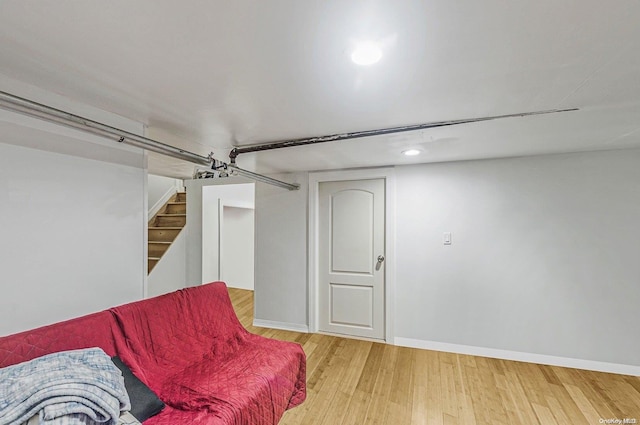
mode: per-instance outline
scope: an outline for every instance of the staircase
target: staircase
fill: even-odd
[[[170,199],[148,223],[148,273],[150,273],[186,224],[186,192],[178,192]]]

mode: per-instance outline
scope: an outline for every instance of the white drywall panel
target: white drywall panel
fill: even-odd
[[[254,230],[254,209],[223,206],[220,248],[221,248],[220,257],[221,279],[230,287],[248,290],[254,290],[254,265],[255,261],[254,252],[255,239]]]
[[[271,176],[285,181],[300,184],[300,190],[291,191],[264,184],[256,184],[256,231],[255,298],[255,321],[278,323],[288,325],[308,325],[307,292],[307,234],[308,172]]]
[[[146,216],[144,155],[140,149],[111,148],[106,144],[98,145],[91,158],[51,152],[19,146],[16,137],[56,150],[56,141],[64,141],[66,150],[84,152],[88,142],[5,122],[1,125],[12,129],[0,135],[0,192],[3,198],[0,210],[0,220],[3,224],[3,233],[0,239],[0,268],[3,274],[0,302],[0,336],[85,314],[142,298],[145,279],[145,255],[144,236]]]
[[[637,307],[640,303],[640,150],[615,151],[397,167],[397,247],[396,336],[401,338],[640,366],[640,341],[637,337]],[[452,245],[443,244],[444,232],[451,232]]]

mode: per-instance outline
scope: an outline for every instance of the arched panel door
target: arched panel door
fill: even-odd
[[[319,301],[318,310],[320,331],[378,339],[384,339],[384,300],[385,192],[384,179],[369,180],[322,182],[319,187]]]

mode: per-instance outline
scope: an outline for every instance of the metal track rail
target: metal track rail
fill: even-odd
[[[201,165],[210,165],[212,161],[209,157],[205,157],[179,148],[120,129],[83,117],[4,92],[0,90],[0,107],[9,110],[88,132],[107,138],[113,139],[120,143],[124,143]]]
[[[351,132],[322,136],[318,136],[280,141],[276,141],[267,143],[235,148],[230,152],[229,157],[232,165],[240,154],[291,147],[338,141],[358,138],[375,136],[442,127],[470,123],[480,122],[500,119],[531,116],[564,112],[577,111],[579,108],[568,108],[566,109],[555,109],[493,116],[454,120],[433,122],[421,124],[402,126],[388,128]]]
[[[0,107],[5,109],[63,125],[115,140],[120,143],[124,143],[197,164],[213,167],[216,162],[230,168],[233,174],[241,175],[251,179],[291,190],[299,190],[299,185],[285,182],[240,168],[236,164],[236,159],[239,154],[337,141],[442,127],[463,124],[510,118],[575,111],[579,108],[556,109],[474,118],[433,122],[421,124],[352,132],[329,135],[286,140],[235,148],[229,153],[230,163],[215,160],[212,153],[207,157],[117,128],[80,116],[4,92],[0,90]]]
[[[200,165],[211,167],[215,160],[211,154],[207,157],[145,137],[80,116],[14,95],[0,90],[0,107],[8,110],[76,129],[114,140],[118,142],[127,144]],[[290,190],[299,190],[299,185],[281,181],[237,167],[233,164],[230,168],[237,174],[261,182],[273,185]]]

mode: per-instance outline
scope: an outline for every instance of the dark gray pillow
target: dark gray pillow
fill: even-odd
[[[154,392],[135,376],[127,366],[116,356],[111,358],[113,362],[123,373],[125,387],[129,395],[131,403],[131,408],[130,412],[138,421],[142,422],[151,417],[159,413],[166,406],[157,396]]]

